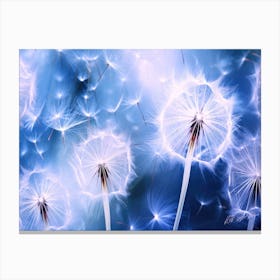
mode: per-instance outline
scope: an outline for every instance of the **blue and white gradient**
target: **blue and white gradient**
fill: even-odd
[[[181,202],[182,211],[176,230],[261,230],[261,50],[62,50],[19,50],[20,85],[19,92],[20,149],[19,226],[20,231],[84,231],[88,230],[157,231],[173,231],[183,181],[186,182],[186,193]],[[201,125],[200,134],[194,140],[194,120]],[[184,181],[184,170],[188,179]]]

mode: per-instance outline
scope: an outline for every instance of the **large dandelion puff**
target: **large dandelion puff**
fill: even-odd
[[[254,213],[256,212],[255,210],[260,208],[261,200],[261,160],[260,145],[255,138],[249,142],[248,146],[243,146],[236,152],[232,168],[231,177],[231,186],[230,190],[233,197],[238,208],[243,211],[252,213],[249,217],[249,220],[247,228],[249,230],[253,230],[255,222],[256,215]]]
[[[22,221],[21,230],[58,230],[64,227],[68,222],[71,217],[71,213],[69,209],[69,194],[57,181],[52,178],[47,176],[41,179],[41,175],[34,173],[29,178],[21,179],[20,198],[20,216]]]
[[[129,144],[124,141],[117,136],[110,133],[106,133],[100,132],[99,134],[95,134],[87,139],[76,149],[72,165],[79,183],[86,191],[94,195],[102,194],[102,198],[106,230],[111,230],[110,206],[109,203],[109,194],[116,193],[124,193],[132,168],[131,158],[129,148]]]
[[[194,156],[201,160],[209,161],[214,160],[224,152],[231,140],[231,136],[233,124],[232,119],[232,100],[223,98],[222,90],[216,82],[210,83],[201,78],[198,79],[192,78],[189,81],[175,89],[175,93],[171,95],[160,117],[161,128],[163,136],[163,140],[170,152],[184,157],[184,171],[180,197],[175,221],[173,230],[177,230],[179,225],[189,181],[192,161]]]

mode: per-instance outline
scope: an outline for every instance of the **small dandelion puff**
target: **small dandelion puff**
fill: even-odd
[[[67,191],[54,179],[46,177],[42,174],[36,173],[32,173],[26,178],[21,178],[20,199],[20,215],[22,222],[21,230],[48,230],[50,229],[57,230],[64,226],[71,218],[71,214],[69,206],[68,195]]]
[[[132,168],[131,158],[129,148],[129,143],[124,142],[121,138],[111,133],[98,132],[88,138],[76,149],[72,166],[76,171],[77,180],[83,189],[97,195],[102,194],[102,198],[106,230],[111,230],[111,222],[109,200],[109,194],[113,195],[115,193],[125,192],[127,184]]]
[[[183,179],[178,208],[174,225],[174,230],[178,229],[189,181],[191,166],[194,157],[198,157],[202,160],[209,161],[214,159],[222,154],[228,146],[231,141],[233,123],[232,118],[232,100],[228,100],[223,97],[221,90],[216,83],[207,83],[203,77],[192,78],[184,84],[175,88],[175,93],[173,93],[164,108],[160,117],[160,124],[164,142],[171,153],[179,154],[185,160]]]
[[[260,146],[257,139],[256,139],[249,142],[247,146],[243,147],[236,151],[233,160],[233,164],[232,168],[231,175],[232,180],[230,188],[231,195],[235,201],[236,207],[245,212],[249,212],[255,209],[260,208],[261,200],[261,173]],[[255,219],[254,213],[249,221],[247,229],[249,230],[253,230]]]

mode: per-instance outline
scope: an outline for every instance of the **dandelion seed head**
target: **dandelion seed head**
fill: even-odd
[[[231,174],[231,182],[230,191],[233,198],[237,207],[246,211],[250,210],[251,208],[260,207],[261,183],[261,174],[260,151],[260,147],[257,141],[250,142],[240,150],[236,149],[233,154],[233,158]]]
[[[166,104],[161,112],[159,120],[164,143],[169,150],[178,154],[184,158],[189,144],[194,141],[197,142],[195,155],[202,159],[209,161],[213,159],[224,151],[231,141],[233,127],[232,116],[232,100],[224,98],[219,88],[216,83],[205,83],[205,77],[198,77],[198,81],[193,78],[182,84],[175,85]]]
[[[100,131],[95,134],[90,136],[80,145],[76,149],[76,156],[79,160],[74,159],[79,170],[82,180],[79,179],[81,187],[89,190],[93,193],[99,193],[102,186],[101,181],[106,179],[107,186],[109,192],[122,191],[126,189],[127,182],[132,168],[132,165],[128,142],[124,142],[122,138],[107,131]]]
[[[198,122],[202,122],[204,117],[205,116],[201,113],[200,112],[196,113],[195,117]]]
[[[68,194],[67,190],[60,185],[54,177],[48,176],[44,173],[35,171],[33,172],[25,172],[21,178],[20,201],[20,213],[24,228],[21,230],[42,230],[49,227],[58,228],[66,224],[71,218],[71,213],[69,205]]]
[[[41,204],[45,202],[45,200],[44,196],[39,196],[38,199],[38,203],[42,203]]]

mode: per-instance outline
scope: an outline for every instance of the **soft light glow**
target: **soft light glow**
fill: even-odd
[[[202,113],[197,113],[195,116],[198,121],[203,121],[203,117],[204,117]]]
[[[60,99],[63,97],[63,93],[62,92],[58,92],[57,94],[57,98]]]

